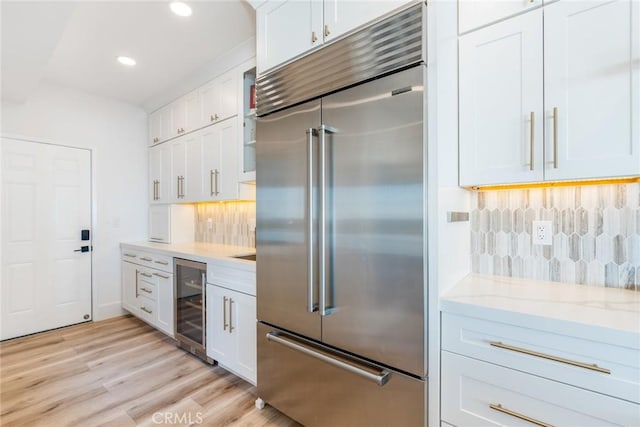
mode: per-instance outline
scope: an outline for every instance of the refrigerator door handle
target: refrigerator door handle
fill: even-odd
[[[315,299],[315,280],[314,263],[315,259],[314,242],[314,223],[313,219],[315,211],[314,210],[313,180],[315,171],[313,165],[314,161],[313,146],[313,140],[317,135],[317,131],[313,127],[306,130],[307,138],[307,207],[308,213],[307,246],[307,252],[308,256],[307,263],[308,268],[307,281],[308,281],[307,311],[310,313],[316,312],[318,309]]]
[[[384,386],[390,379],[390,372],[384,369],[377,373],[373,373],[366,369],[353,365],[357,362],[344,358],[350,362],[342,361],[343,357],[332,357],[324,353],[321,353],[316,350],[272,332],[266,334],[267,341],[275,342],[294,350],[323,361],[329,364],[370,380],[380,386]]]
[[[327,309],[326,281],[327,281],[326,273],[327,269],[326,260],[326,202],[326,137],[327,127],[323,124],[318,128],[319,138],[319,168],[318,179],[319,205],[318,210],[319,234],[318,238],[319,244],[318,274],[319,278],[319,284],[320,290],[319,295],[320,313],[322,317],[331,314]]]

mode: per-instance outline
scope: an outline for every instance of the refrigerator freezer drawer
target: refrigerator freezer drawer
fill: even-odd
[[[258,323],[258,393],[260,398],[306,426],[386,426],[390,425],[423,426],[426,418],[425,401],[425,382],[415,378],[361,361],[263,324]]]

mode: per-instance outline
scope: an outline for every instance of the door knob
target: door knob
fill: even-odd
[[[73,251],[76,252],[80,252],[84,253],[85,252],[89,252],[89,246],[83,246],[80,248]]]

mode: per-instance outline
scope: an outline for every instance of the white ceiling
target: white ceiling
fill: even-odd
[[[1,59],[2,99],[17,102],[24,102],[43,80],[142,106],[146,101],[249,38],[255,37],[255,10],[244,0],[216,0],[189,2],[194,14],[187,18],[174,15],[168,7],[168,1],[92,1],[62,2],[12,1],[1,0]],[[134,57],[138,64],[134,67],[124,67],[115,60],[120,55]]]

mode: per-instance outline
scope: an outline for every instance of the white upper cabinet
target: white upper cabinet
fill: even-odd
[[[350,0],[268,0],[256,9],[257,41],[257,70],[258,74],[290,60],[340,36],[409,2],[405,0],[385,0],[369,2]]]
[[[545,27],[544,46],[545,79],[546,179],[559,180],[640,175],[640,2],[633,0],[583,2],[559,1],[545,8],[544,23]]]
[[[258,72],[264,71],[295,57],[321,44],[323,27],[322,10],[322,0],[271,0],[266,2],[256,10],[257,40],[257,66]]]
[[[173,111],[170,105],[168,105],[150,114],[149,119],[149,132],[150,144],[153,145],[166,140],[174,136],[172,129],[173,125],[172,116]]]
[[[544,0],[459,0],[458,5],[458,29],[459,33],[463,33],[484,26],[529,10],[541,6]]]
[[[239,152],[238,145],[237,117],[209,127],[202,131],[202,175],[203,179],[200,200],[209,201],[233,200],[239,198],[238,187],[239,172],[238,157]]]
[[[368,2],[349,0],[324,0],[324,21],[323,34],[325,43],[332,40],[370,21],[382,16],[408,2],[401,0],[381,0]]]
[[[465,186],[640,176],[640,3],[634,0],[601,1],[556,1],[537,9],[464,35],[459,38],[459,127],[460,185]]]
[[[200,120],[200,127],[205,126],[232,117],[238,113],[238,103],[237,72],[234,70],[219,77],[199,89],[199,94],[202,104]]]
[[[178,136],[196,129],[200,127],[201,105],[198,92],[194,91],[182,97],[171,104],[173,124],[172,129],[173,133],[170,137]]]
[[[464,186],[510,182],[542,181],[543,177],[543,138],[542,9],[531,12],[477,31],[462,37],[459,42],[459,92],[460,184]]]
[[[171,174],[171,145],[167,144],[160,144],[149,149],[150,199],[151,203],[169,203]]]

